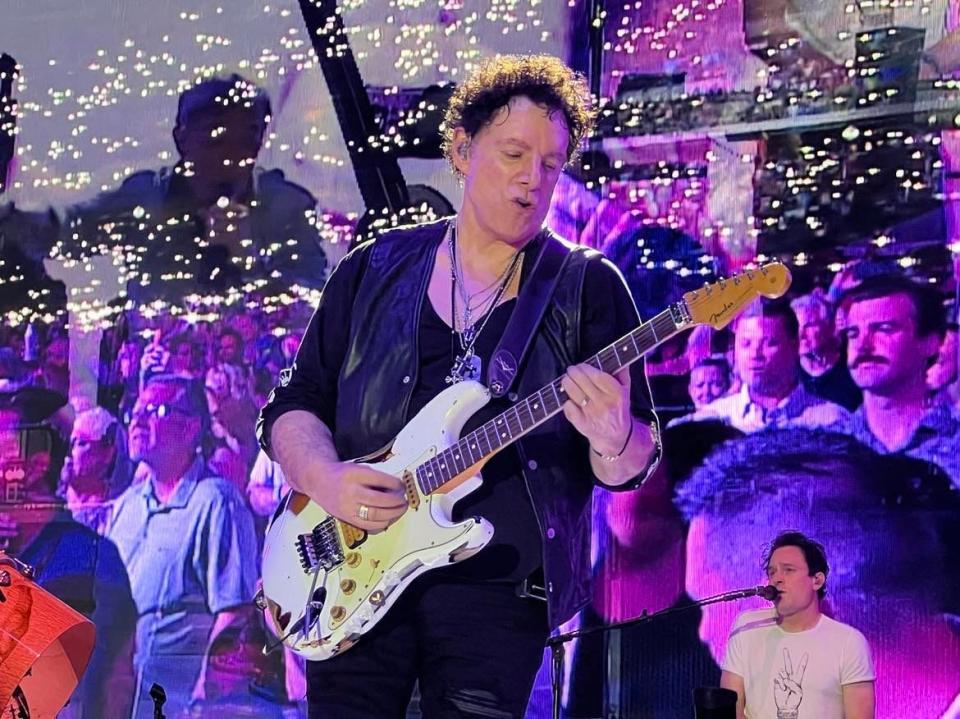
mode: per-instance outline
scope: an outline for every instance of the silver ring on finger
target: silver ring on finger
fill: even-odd
[[[585,407],[589,402],[589,398],[588,397],[584,397],[580,402],[581,406]]]
[[[361,503],[358,506],[356,514],[358,518],[365,521],[369,519],[370,509],[367,505]]]

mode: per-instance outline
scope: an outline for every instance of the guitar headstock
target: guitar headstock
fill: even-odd
[[[722,329],[741,311],[749,304],[761,296],[772,299],[783,296],[790,286],[792,279],[788,268],[782,263],[776,262],[766,264],[757,269],[746,271],[696,290],[685,293],[683,297],[693,323],[710,325],[716,329]]]

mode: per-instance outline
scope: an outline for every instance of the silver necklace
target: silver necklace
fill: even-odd
[[[450,374],[445,379],[446,384],[453,384],[466,380],[480,381],[482,374],[482,360],[474,351],[475,342],[489,320],[500,299],[512,280],[522,256],[518,250],[502,274],[493,284],[471,296],[466,291],[456,254],[454,226],[451,222],[447,235],[451,267],[451,306],[452,334],[457,336],[461,352],[456,355]],[[470,306],[473,299],[486,292],[495,285],[499,285],[477,323],[472,322],[472,312],[487,304],[485,300],[474,308]],[[461,294],[463,309],[462,333],[456,333],[457,318],[456,295]]]

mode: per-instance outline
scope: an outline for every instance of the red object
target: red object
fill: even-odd
[[[31,719],[53,719],[66,703],[82,677],[94,646],[95,628],[89,620],[31,581],[27,567],[0,551],[0,715],[6,716],[23,701],[28,708]]]

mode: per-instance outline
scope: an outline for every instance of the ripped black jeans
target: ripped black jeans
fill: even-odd
[[[354,647],[332,660],[307,663],[309,719],[403,719],[415,684],[419,681],[420,709],[424,719],[522,719],[548,636],[546,604],[541,601],[517,597],[514,584],[474,583],[429,575],[412,584],[384,619]]]

